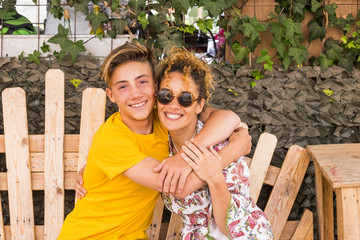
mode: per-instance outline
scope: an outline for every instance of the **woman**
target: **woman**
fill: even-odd
[[[213,79],[208,65],[189,52],[180,50],[163,60],[157,68],[158,91],[156,95],[159,118],[163,125],[169,130],[170,155],[182,151],[182,156],[195,172],[208,185],[191,194],[184,199],[163,195],[164,202],[168,209],[179,214],[184,222],[184,227],[182,231],[182,239],[272,239],[273,235],[269,221],[259,207],[250,199],[249,182],[249,170],[243,157],[232,163],[223,170],[221,158],[216,152],[224,147],[228,142],[221,142],[209,150],[199,144],[190,140],[203,128],[203,123],[197,119],[210,97],[210,93],[213,89]]]

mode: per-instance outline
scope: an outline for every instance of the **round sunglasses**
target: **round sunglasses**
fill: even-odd
[[[174,95],[170,89],[162,88],[164,89],[159,90],[155,95],[157,99],[161,104],[166,105],[171,103],[175,96]],[[194,99],[191,93],[186,91],[183,91],[177,98],[179,104],[184,107],[189,107],[193,104],[192,103],[199,99]]]

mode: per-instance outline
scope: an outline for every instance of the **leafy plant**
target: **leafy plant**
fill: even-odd
[[[73,64],[74,63],[75,63],[77,57],[80,52],[84,52],[86,51],[83,40],[79,40],[75,42],[72,41],[67,38],[67,36],[69,32],[69,30],[64,28],[60,23],[58,26],[58,33],[49,39],[48,42],[58,44],[60,44],[61,49],[60,53],[55,53],[53,54],[58,56],[60,60],[66,55],[70,55]]]
[[[39,51],[35,50],[34,50],[32,54],[28,54],[28,61],[30,62],[34,62],[38,65],[40,65],[40,60],[39,58],[41,54]]]

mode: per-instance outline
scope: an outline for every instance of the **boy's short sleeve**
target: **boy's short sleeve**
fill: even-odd
[[[95,135],[93,140],[93,144],[89,153],[89,158],[92,153],[91,159],[93,159],[98,167],[111,179],[112,179],[126,170],[135,165],[147,157],[148,156],[141,151],[140,152],[140,148],[135,139],[120,133],[113,133],[100,136]]]

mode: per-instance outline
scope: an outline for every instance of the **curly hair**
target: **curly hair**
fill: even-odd
[[[201,99],[205,99],[207,104],[211,95],[214,90],[214,82],[212,73],[207,63],[197,57],[192,53],[186,50],[178,48],[173,48],[171,55],[165,58],[160,62],[156,68],[156,78],[158,89],[160,88],[160,84],[163,80],[167,86],[169,81],[170,80],[168,74],[172,72],[179,72],[184,75],[183,80],[188,88],[190,83],[189,76],[193,79],[199,91],[198,101],[201,101]]]
[[[155,81],[155,67],[156,59],[154,53],[154,51],[150,48],[135,41],[131,43],[128,42],[123,45],[118,47],[111,51],[104,61],[101,67],[100,77],[109,85],[110,85],[111,78],[115,70],[119,65],[130,62],[148,62],[150,66],[152,72],[152,76]]]

